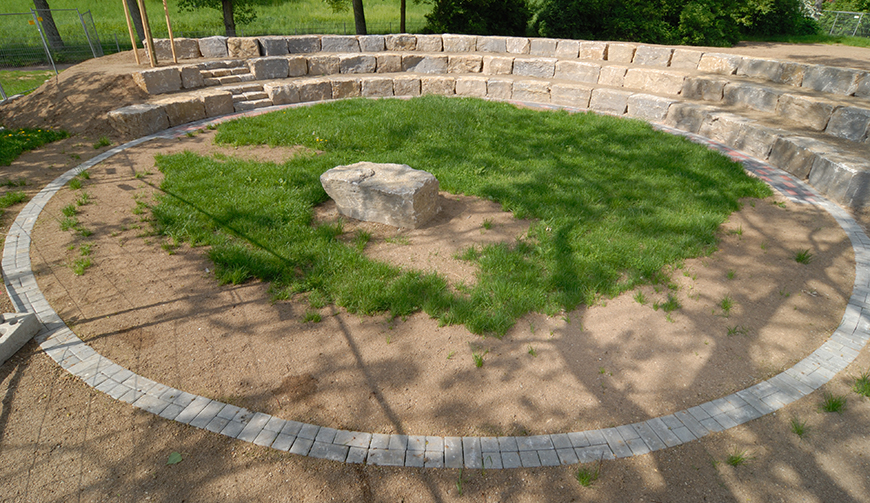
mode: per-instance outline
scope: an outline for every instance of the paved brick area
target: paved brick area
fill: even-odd
[[[761,178],[793,201],[818,205],[830,213],[847,233],[855,251],[856,267],[855,286],[840,325],[828,341],[799,363],[770,379],[730,395],[691,408],[637,423],[598,430],[518,437],[449,437],[410,435],[389,435],[339,430],[275,417],[191,394],[139,376],[95,352],[66,326],[39,290],[30,264],[30,233],[42,209],[55,193],[77,174],[129,148],[159,137],[177,137],[204,126],[206,121],[182,126],[118,146],[80,165],[51,182],[25,206],[12,225],[6,239],[2,262],[7,291],[18,312],[35,312],[43,327],[36,338],[44,351],[70,373],[107,395],[159,416],[233,438],[292,453],[343,462],[391,466],[506,469],[524,467],[553,466],[628,457],[679,445],[769,414],[815,391],[851,363],[870,338],[870,240],[846,211],[820,196],[814,189],[771,166],[705,138],[657,124],[654,128],[704,144],[742,163],[746,170]],[[272,107],[252,112],[257,114],[286,107]],[[208,122],[220,122],[242,115],[236,114]],[[524,107],[553,108],[524,102]]]

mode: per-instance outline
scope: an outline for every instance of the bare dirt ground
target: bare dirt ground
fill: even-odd
[[[293,154],[276,148],[228,149],[212,145],[210,133],[190,138],[163,140],[132,149],[94,168],[80,190],[63,189],[46,208],[35,230],[32,257],[41,288],[60,315],[96,350],[139,373],[185,390],[288,418],[365,431],[461,435],[532,434],[614,426],[672,412],[738,390],[792,365],[824,341],[837,326],[854,277],[854,261],[848,240],[824,212],[778,200],[750,201],[723,226],[720,251],[710,257],[689,261],[672,275],[683,307],[669,315],[651,305],[664,300],[668,289],[643,288],[646,306],[627,295],[563,316],[528,315],[502,340],[473,336],[459,327],[440,327],[423,315],[392,321],[382,317],[362,318],[324,307],[321,323],[303,323],[306,305],[289,301],[271,305],[265,285],[217,286],[201,249],[173,248],[158,236],[149,235],[148,211],[138,213],[137,201],[150,203],[161,176],[153,167],[153,155],[187,149],[210,155],[217,152],[266,160]],[[639,457],[602,463],[600,478],[587,489],[574,480],[575,467],[497,471],[423,470],[352,466],[294,456],[227,439],[139,411],[91,389],[67,374],[31,342],[0,369],[0,501],[870,501],[870,402],[851,392],[852,378],[870,368],[869,350],[821,390],[773,414],[696,442]],[[26,178],[31,195],[68,168],[101,151],[91,146],[97,137],[111,134],[97,118],[106,111],[141,98],[123,87],[130,65],[113,56],[64,71],[59,79],[16,106],[15,117],[59,94],[88,93],[25,120],[73,129],[78,135],[25,155],[0,171],[0,179]],[[444,194],[444,215],[427,227],[401,235],[381,226],[362,224],[376,236],[367,253],[403,266],[438,270],[452,281],[471,280],[472,271],[452,255],[468,244],[514,239],[526,226],[484,202]],[[85,192],[92,198],[77,215],[91,236],[60,230],[61,209]],[[817,410],[825,391],[849,398],[846,410],[838,415]],[[745,54],[786,59],[799,50],[786,45],[771,57],[770,47],[734,49]],[[870,51],[823,46],[829,57],[870,60]],[[75,277],[70,265],[90,243],[93,266]],[[794,263],[791,253],[810,248],[815,259],[807,266]],[[809,433],[801,439],[790,430],[793,418],[807,423]],[[724,461],[735,452],[747,452],[748,463],[733,467]],[[488,351],[482,369],[473,366],[471,351]],[[720,302],[727,294],[735,303],[726,317]],[[2,217],[7,230],[18,208],[12,207]],[[182,463],[166,465],[171,452],[182,453]],[[334,218],[334,210],[325,205],[318,217]],[[7,313],[12,306],[4,295],[0,305]],[[824,59],[824,51],[805,56]],[[866,229],[869,218],[857,215]]]

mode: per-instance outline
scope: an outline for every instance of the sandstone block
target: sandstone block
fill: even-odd
[[[764,160],[768,158],[772,147],[778,138],[791,135],[787,131],[771,128],[749,121],[743,127],[738,142],[732,147],[745,152],[759,159]]]
[[[284,57],[274,56],[270,57],[254,58],[247,61],[247,64],[255,80],[280,79],[288,77],[289,68],[288,59]]]
[[[333,55],[313,55],[308,57],[308,75],[330,75],[340,73],[340,57]]]
[[[393,80],[388,77],[368,77],[361,80],[361,95],[365,97],[380,97],[393,96]]]
[[[331,79],[332,91],[332,95],[333,99],[341,99],[361,96],[361,81],[359,78],[343,77],[336,77]]]
[[[287,37],[288,54],[309,53],[321,52],[321,37],[316,35],[303,35],[299,36],[293,36]]]
[[[393,94],[396,96],[421,96],[421,82],[419,77],[409,76],[397,76],[393,78]]]
[[[858,81],[854,95],[861,98],[870,98],[870,72],[862,77]]]
[[[557,45],[557,40],[553,39],[539,38],[530,39],[530,50],[529,54],[533,56],[539,56],[554,57]]]
[[[636,45],[624,43],[609,43],[607,50],[607,60],[612,62],[629,64],[633,60],[636,48]]]
[[[715,108],[709,106],[692,104],[683,102],[678,102],[671,105],[665,120],[665,124],[674,128],[693,133],[698,133],[701,126],[708,118],[711,114],[716,112]]]
[[[480,76],[458,76],[455,81],[455,91],[456,95],[461,96],[486,97],[487,91],[487,78]]]
[[[0,318],[0,366],[4,363],[33,338],[34,335],[40,330],[41,326],[35,314],[31,313],[4,313]]]
[[[416,39],[415,35],[401,34],[395,35],[385,35],[385,41],[386,49],[389,51],[413,51],[416,47]]]
[[[296,81],[296,85],[298,89],[300,102],[312,102],[328,100],[332,99],[332,86],[330,81],[323,79],[304,79]]]
[[[359,44],[355,36],[347,35],[325,35],[321,37],[321,52],[341,52],[345,53],[352,52],[360,52]]]
[[[264,56],[284,56],[288,54],[288,45],[286,37],[271,36],[266,37],[260,37],[259,42]]]
[[[640,45],[637,48],[632,62],[639,65],[665,67],[669,66],[673,50],[669,48],[657,46]]]
[[[644,68],[631,68],[627,70],[623,83],[623,87],[665,94],[674,95],[680,94],[685,78],[683,74],[676,72],[663,70]]]
[[[530,59],[516,58],[513,65],[513,74],[520,76],[527,76],[543,78],[550,78],[554,76],[555,66],[557,60],[553,58],[534,58]]]
[[[448,73],[480,73],[482,69],[482,63],[483,57],[478,55],[450,55],[448,58],[448,62],[447,69]]]
[[[787,94],[783,94],[780,98],[777,106],[776,113],[792,121],[817,131],[823,131],[826,127],[833,113],[834,105],[823,100],[813,97]]]
[[[181,74],[182,87],[186,89],[192,89],[202,87],[204,86],[204,80],[201,72],[199,66],[184,66],[180,68]]]
[[[164,109],[168,118],[170,127],[205,119],[206,117],[205,108],[201,99],[197,96],[188,96],[176,96],[161,100],[155,103]]]
[[[489,78],[487,81],[487,97],[502,100],[507,100],[511,99],[512,93],[513,81],[509,79],[499,78]]]
[[[729,83],[724,89],[723,100],[725,104],[748,108],[759,111],[766,112],[775,112],[777,104],[782,92],[774,88],[761,85],[744,83]]]
[[[361,52],[380,52],[384,51],[386,47],[385,42],[385,37],[381,35],[362,35],[357,37]]]
[[[472,35],[463,35],[443,34],[442,37],[443,51],[446,52],[456,53],[461,52],[474,52],[476,49],[476,41],[477,37]]]
[[[232,93],[228,91],[220,90],[203,90],[196,93],[203,103],[206,117],[216,117],[232,113],[234,112]]]
[[[737,70],[743,58],[742,56],[720,53],[704,53],[701,58],[697,69],[704,72],[726,75],[733,75]]]
[[[345,54],[339,56],[340,73],[345,74],[366,74],[375,73],[377,66],[377,59],[375,56],[367,55],[349,55]]]
[[[675,49],[671,57],[670,67],[684,69],[697,69],[701,58],[704,52],[688,49],[681,49]]]
[[[581,108],[588,108],[591,96],[592,87],[579,84],[554,83],[551,87],[550,92],[551,102],[563,105]]]
[[[515,54],[529,54],[531,47],[531,43],[528,38],[516,37],[508,37],[506,40],[506,49],[508,53]]]
[[[198,41],[196,39],[184,38],[175,38],[175,51],[177,59],[196,59],[201,57]],[[171,44],[169,39],[154,39],[154,47],[158,61],[171,61],[173,57]]]
[[[622,87],[624,82],[625,76],[628,69],[627,67],[617,66],[602,66],[599,76],[598,84],[616,87]]]
[[[116,130],[122,135],[128,137],[137,138],[155,133],[166,129],[170,127],[168,116],[162,106],[154,104],[138,104],[120,108],[107,113],[109,121]]]
[[[601,67],[599,64],[577,61],[556,61],[554,77],[558,79],[562,79],[571,80],[576,82],[593,83],[598,83]]]
[[[506,51],[506,37],[486,36],[477,37],[476,47],[478,52],[505,53]]]
[[[822,92],[850,96],[856,92],[858,85],[858,80],[863,76],[863,72],[851,69],[818,65],[809,66],[804,76],[801,87],[810,89]]]
[[[441,52],[443,47],[442,35],[416,35],[416,51],[425,52]]]
[[[870,110],[853,107],[839,107],[834,111],[826,128],[825,132],[831,135],[857,142],[866,140],[870,131]]]
[[[779,82],[782,83],[797,87],[801,86],[805,74],[809,67],[809,65],[790,62],[782,62],[782,68],[783,70]]]
[[[308,59],[304,56],[291,56],[287,58],[288,66],[288,77],[297,77],[307,75],[308,71]]]
[[[199,50],[203,58],[223,58],[228,57],[227,37],[221,36],[215,36],[198,39]]]
[[[181,73],[178,67],[166,67],[143,70],[132,74],[134,80],[139,87],[149,94],[161,94],[180,90],[182,87]]]
[[[328,195],[335,201],[339,212],[344,215],[360,220],[380,223],[406,229],[413,229],[423,225],[440,211],[438,200],[438,181],[430,173],[399,164],[378,164],[365,162],[333,168],[321,175],[321,182]]]
[[[227,40],[228,55],[232,58],[237,58],[246,59],[261,57],[259,43],[257,38],[249,37],[229,37]]]
[[[680,94],[687,99],[710,101],[718,102],[723,99],[725,86],[730,83],[726,79],[706,77],[687,77],[684,83]]]
[[[830,199],[846,207],[858,208],[867,205],[870,200],[870,165],[866,158],[832,152],[823,154],[817,156],[809,175],[810,184]]]
[[[605,42],[589,42],[585,41],[580,43],[579,49],[578,58],[582,60],[603,60],[607,59],[608,50],[608,44]]]
[[[483,69],[482,73],[490,75],[509,75],[512,71],[514,62],[514,58],[510,57],[488,56],[483,56]]]
[[[535,81],[515,81],[512,90],[512,99],[517,101],[530,102],[546,103],[550,102],[550,96],[549,85],[547,82]]]
[[[443,54],[435,55],[411,55],[402,55],[402,65],[403,71],[430,74],[442,74],[447,73],[448,65],[448,56]]]
[[[768,161],[775,166],[793,175],[801,180],[807,179],[815,161],[818,155],[830,152],[834,149],[828,144],[814,138],[794,136],[782,136],[777,139],[772,146]]]
[[[555,56],[557,58],[575,59],[578,58],[580,47],[580,41],[574,40],[559,40],[556,47]]]
[[[453,77],[439,76],[425,76],[420,78],[421,84],[421,94],[434,94],[450,96],[455,95],[455,80]]]
[[[669,108],[676,100],[657,96],[645,94],[634,94],[629,97],[627,105],[627,115],[650,122],[660,122],[664,120],[667,115]]]
[[[701,125],[698,132],[699,135],[715,140],[728,146],[735,149],[739,149],[738,145],[742,145],[743,126],[753,121],[744,117],[730,113],[710,113]]]
[[[377,73],[397,73],[402,71],[402,56],[399,54],[379,54],[377,57]]]
[[[737,76],[744,76],[754,78],[759,78],[776,82],[781,82],[783,70],[782,63],[778,61],[756,58],[745,57],[740,63],[736,72]]]
[[[597,88],[592,91],[591,95],[589,108],[596,111],[616,115],[624,115],[627,109],[629,97],[633,94],[631,91],[602,88]]]

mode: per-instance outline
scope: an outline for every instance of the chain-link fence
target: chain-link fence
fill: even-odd
[[[47,65],[52,66],[56,63],[76,62],[104,55],[104,50],[102,46],[90,10],[83,13],[76,9],[66,9],[36,10],[32,9],[29,13],[0,14],[0,68],[39,65]]]
[[[870,13],[856,12],[830,11],[823,11],[819,20],[823,33],[834,36],[841,36],[870,37]]]

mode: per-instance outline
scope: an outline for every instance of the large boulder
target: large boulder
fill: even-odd
[[[321,182],[326,192],[336,203],[339,212],[343,215],[360,220],[381,223],[405,229],[417,228],[424,224],[440,210],[438,202],[438,182],[432,174],[401,164],[379,164],[368,162],[360,162],[355,164],[335,167],[321,175]]]

